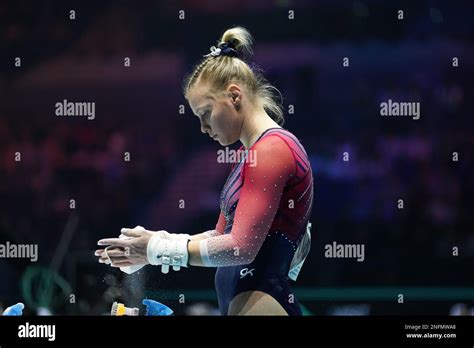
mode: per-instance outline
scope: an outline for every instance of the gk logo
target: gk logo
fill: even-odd
[[[250,269],[247,268],[243,268],[242,270],[241,268],[240,274],[241,278],[239,279],[242,279],[248,275],[253,276],[253,271],[255,271],[255,269],[248,270]]]

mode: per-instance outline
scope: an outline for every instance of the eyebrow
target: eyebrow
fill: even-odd
[[[208,104],[207,105],[197,108],[196,111],[195,115],[199,117],[199,115],[198,115],[200,110],[203,109],[207,108],[211,106],[212,105]],[[214,100],[213,96],[209,95],[205,95],[204,98],[204,100]]]
[[[207,105],[200,107],[196,109],[196,115],[198,116],[200,115],[198,115],[200,110],[205,109],[211,107],[210,103],[209,105],[208,103]]]
[[[203,106],[197,109],[196,112],[197,113],[199,113],[200,110],[203,109],[210,107],[209,103],[208,105]]]

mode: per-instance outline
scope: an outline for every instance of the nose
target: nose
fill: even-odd
[[[210,127],[209,127],[201,121],[201,132],[205,134],[205,133],[209,133],[210,129]]]

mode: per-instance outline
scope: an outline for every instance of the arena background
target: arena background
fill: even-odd
[[[283,94],[287,128],[299,138],[310,156],[315,182],[312,250],[293,289],[308,315],[437,314],[474,314],[473,158],[473,14],[471,1],[329,1],[251,0],[189,1],[4,1],[0,3],[0,242],[38,244],[38,262],[17,258],[0,258],[0,303],[5,306],[24,301],[26,314],[107,314],[114,300],[136,307],[145,295],[169,305],[179,314],[216,314],[216,299],[213,284],[214,269],[192,268],[164,275],[151,267],[130,276],[98,263],[93,254],[98,238],[118,236],[120,228],[142,225],[149,229],[195,234],[215,227],[219,211],[219,193],[231,166],[217,162],[218,145],[200,132],[199,122],[180,93],[183,78],[228,27],[243,25],[255,36],[255,54],[251,59]],[[421,118],[380,116],[380,103],[388,100],[421,103]],[[55,104],[64,100],[95,102],[95,118],[55,116]],[[334,242],[365,245],[365,261],[325,257],[325,246]]]

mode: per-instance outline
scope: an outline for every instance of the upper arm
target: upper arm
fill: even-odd
[[[252,149],[255,161],[248,161],[244,166],[244,174],[243,183],[235,213],[232,228],[229,234],[213,237],[206,240],[206,244],[203,248],[207,254],[207,263],[211,265],[226,266],[249,263],[253,261],[265,239],[279,207],[285,184],[295,174],[296,166],[291,150],[284,140],[276,136],[269,135],[260,141]]]
[[[280,204],[282,194],[286,183],[295,172],[295,163],[293,155],[289,147],[282,139],[275,135],[268,135],[251,150],[255,151],[254,155],[255,163],[246,163],[244,167],[244,181],[235,214],[233,227],[231,233],[241,246],[246,247],[246,242],[251,236],[254,248],[250,248],[251,254],[255,255],[258,251],[266,236],[270,228]]]

